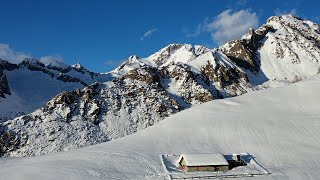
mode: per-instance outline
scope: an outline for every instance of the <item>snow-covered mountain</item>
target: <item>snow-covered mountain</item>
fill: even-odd
[[[320,50],[320,28],[318,24],[290,15],[285,15],[280,17],[276,16],[269,18],[265,24],[255,31],[251,28],[248,32],[242,39],[229,42],[219,48],[225,54],[234,62],[238,65],[259,75],[250,79],[253,84],[261,84],[268,81],[268,83],[285,81],[288,82],[295,82],[315,74],[320,73]]]
[[[37,60],[32,58],[29,58],[16,65],[0,59],[0,122],[8,119],[12,119],[18,116],[32,112],[44,105],[57,94],[63,91],[81,89],[95,82],[103,82],[112,79],[109,74],[104,74],[94,73],[89,71],[80,65],[70,66],[64,64],[60,62],[54,61],[45,66],[44,64]]]
[[[235,96],[266,87],[291,83],[319,73],[320,47],[320,36],[319,25],[290,15],[278,17],[271,17],[266,24],[256,30],[249,29],[248,33],[238,40],[231,41],[216,49],[210,49],[200,46],[194,46],[186,44],[171,44],[146,58],[140,58],[136,55],[132,56],[120,66],[106,75],[115,78],[111,81],[100,83],[96,83],[79,90],[60,93],[43,107],[28,115],[4,122],[0,127],[0,155],[11,156],[24,156],[45,154],[77,147],[81,147],[122,137],[150,126],[167,116],[192,106],[216,99]],[[77,64],[63,74],[69,75],[83,68]],[[49,64],[45,69],[51,68],[49,72],[54,69]],[[58,65],[62,69],[69,69],[62,66]],[[2,92],[7,92],[5,87]],[[5,84],[6,80],[0,80]],[[37,63],[27,63],[34,64],[38,67]],[[96,81],[102,80],[97,77]],[[54,71],[58,71],[57,67]]]

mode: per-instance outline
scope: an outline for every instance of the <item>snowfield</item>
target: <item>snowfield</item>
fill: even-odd
[[[285,87],[268,89],[260,91],[250,92],[242,96],[226,99],[212,101],[186,110],[171,116],[155,125],[132,135],[112,141],[94,146],[41,156],[21,158],[0,158],[0,179],[9,180],[29,179],[33,180],[52,179],[137,179],[166,179],[168,176],[163,169],[159,155],[164,154],[205,153],[222,153],[247,152],[255,157],[258,162],[272,174],[268,176],[248,177],[243,179],[320,179],[320,108],[319,104],[320,94],[320,75],[308,79]]]

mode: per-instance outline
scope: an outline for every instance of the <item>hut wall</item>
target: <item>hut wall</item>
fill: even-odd
[[[187,167],[187,170],[185,170],[189,172],[202,171],[209,171],[213,172],[217,171],[221,171],[225,172],[229,170],[229,169],[228,165],[222,165],[220,166],[191,166]]]

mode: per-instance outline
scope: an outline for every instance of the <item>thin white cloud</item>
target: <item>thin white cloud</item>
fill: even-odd
[[[193,32],[187,32],[185,31],[187,37],[195,37],[199,36],[202,32],[206,31],[206,27],[210,20],[208,17],[204,20],[202,20],[204,21],[200,23]]]
[[[15,51],[7,44],[0,43],[0,59],[2,59],[8,61],[12,63],[18,64],[19,63],[26,58],[28,58],[33,57],[33,56],[27,53]],[[55,61],[63,62],[63,58],[59,55],[54,55],[52,56],[46,56],[40,57],[40,61],[45,64],[49,64],[50,62]]]
[[[240,38],[251,28],[255,28],[259,25],[259,20],[257,14],[248,10],[244,10],[234,11],[230,9],[224,11],[215,17],[211,18],[207,18],[197,26],[196,30],[192,33],[186,34],[187,37],[195,37],[199,35],[204,32],[210,33],[212,40],[216,43],[220,45],[234,39]]]
[[[43,64],[47,65],[52,62],[55,61],[63,62],[63,58],[59,55],[55,55],[53,56],[44,56],[40,58],[40,60]]]
[[[220,44],[222,44],[228,41],[236,39],[242,37],[249,29],[250,28],[255,28],[258,26],[259,20],[258,22],[258,17],[256,13],[253,13],[248,10],[242,10],[235,12],[229,9],[222,12],[222,13],[215,17],[213,21],[208,24],[207,25],[207,29],[211,34],[212,39]]]
[[[121,65],[121,64],[127,60],[128,59],[122,59],[116,60],[108,59],[110,60],[106,60],[104,64],[110,67],[117,67]]]
[[[11,49],[9,45],[0,43],[0,58],[4,60],[6,60],[13,63],[18,63],[22,61],[24,59],[28,57],[32,57],[29,54],[15,51]]]
[[[247,4],[248,2],[248,0],[238,0],[237,3],[237,5],[243,6]]]
[[[103,64],[110,66],[112,66],[116,64],[119,64],[119,61],[115,60],[108,60]]]
[[[286,10],[282,10],[278,8],[274,11],[275,16],[276,15],[277,16],[286,15],[284,14],[289,14],[296,15],[297,14],[297,10],[296,9]]]
[[[145,32],[141,38],[139,39],[142,41],[146,38],[151,36],[154,32],[158,30],[158,28],[154,28],[152,29],[151,29]]]

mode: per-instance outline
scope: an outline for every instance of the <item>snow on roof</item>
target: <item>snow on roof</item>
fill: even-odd
[[[227,161],[223,155],[221,154],[181,154],[179,159],[178,162],[179,162],[179,164],[183,157],[185,161],[187,166],[198,166],[215,165],[229,165]]]

